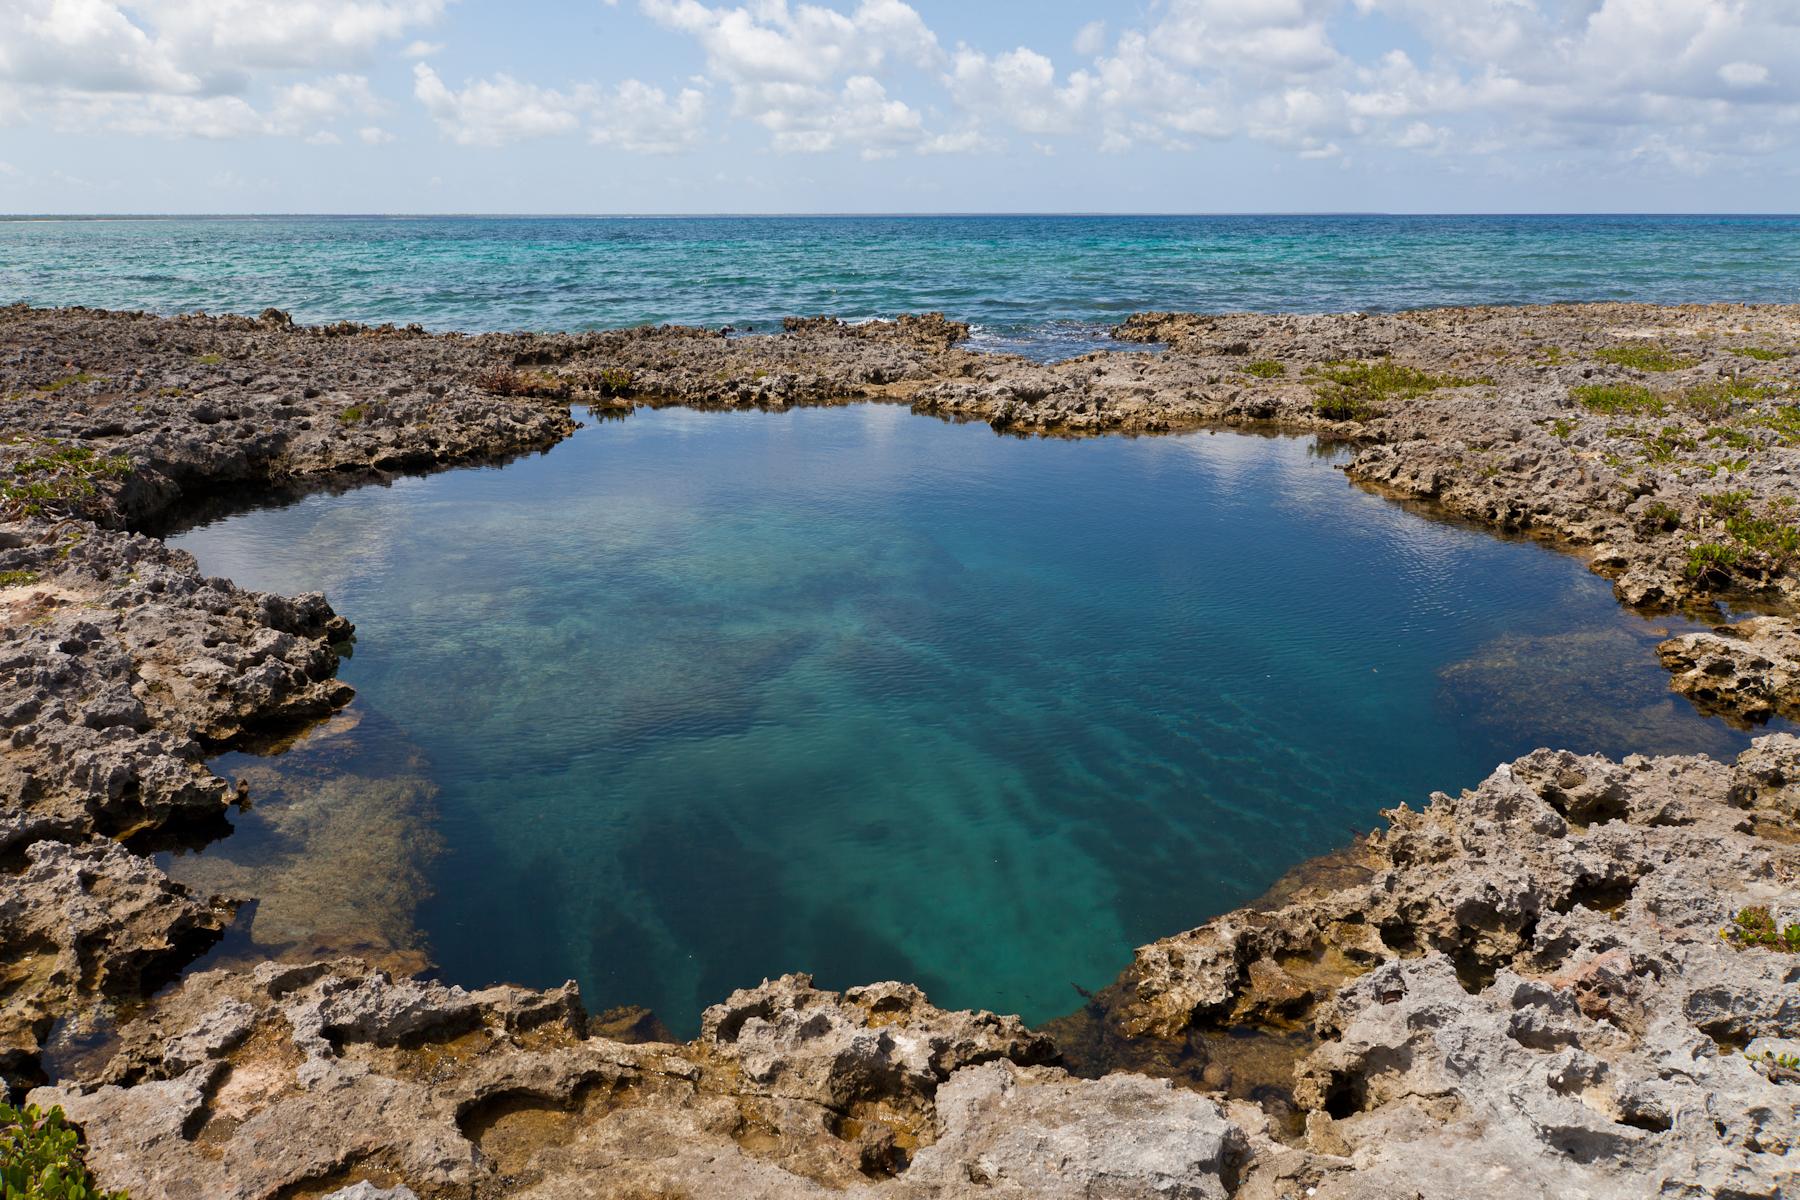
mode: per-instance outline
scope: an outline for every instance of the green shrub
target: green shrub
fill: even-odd
[[[1667,532],[1672,532],[1680,528],[1683,520],[1681,512],[1671,505],[1661,501],[1655,501],[1645,507],[1641,520],[1652,529]]]
[[[1720,931],[1721,937],[1733,945],[1740,947],[1759,947],[1785,953],[1800,953],[1800,924],[1792,923],[1780,928],[1769,909],[1763,906],[1750,906],[1742,909],[1731,917],[1731,924]]]
[[[1661,346],[1645,343],[1630,343],[1606,347],[1597,351],[1594,357],[1602,361],[1629,368],[1652,372],[1665,372],[1693,366],[1697,360],[1680,357]]]
[[[1665,411],[1665,398],[1660,394],[1640,385],[1628,384],[1577,385],[1571,392],[1574,399],[1583,406],[1594,412],[1616,415],[1639,415],[1662,416]]]
[[[1252,376],[1265,379],[1280,377],[1286,375],[1286,367],[1277,360],[1255,360],[1245,367],[1246,373]]]
[[[337,415],[337,419],[342,425],[349,426],[360,424],[368,417],[368,410],[365,405],[355,404],[347,407]]]
[[[1307,373],[1314,381],[1315,411],[1321,416],[1337,420],[1363,420],[1381,413],[1383,404],[1390,401],[1413,399],[1440,389],[1492,384],[1491,378],[1436,375],[1388,359],[1372,362],[1335,362],[1313,369]]]
[[[1754,347],[1734,347],[1729,350],[1732,354],[1763,362],[1777,361],[1789,356],[1791,351]]]
[[[1684,575],[1688,580],[1704,586],[1720,586],[1729,581],[1731,569],[1737,564],[1738,555],[1734,547],[1718,543],[1703,543],[1690,549],[1684,569]]]
[[[0,588],[26,586],[36,583],[39,578],[38,573],[28,570],[8,570],[0,572]]]
[[[595,381],[596,390],[605,398],[622,398],[630,396],[633,392],[634,380],[632,373],[628,370],[620,368],[607,368],[599,372]]]
[[[60,1107],[44,1113],[32,1105],[22,1111],[0,1102],[0,1200],[126,1200],[126,1193],[100,1189],[85,1166],[79,1134],[68,1125]]]
[[[121,477],[130,473],[131,461],[123,455],[103,457],[87,446],[64,446],[52,439],[38,443],[39,453],[12,465],[10,479],[0,483],[0,513],[41,515],[48,511],[67,512],[78,502],[96,495],[96,479]]]

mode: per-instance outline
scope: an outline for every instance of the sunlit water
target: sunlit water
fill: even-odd
[[[279,883],[319,831],[381,900],[337,899],[348,907],[408,904],[392,845],[414,848],[431,891],[417,921],[445,977],[464,984],[581,982],[591,1004],[645,1003],[686,1033],[703,1005],[779,971],[810,970],[829,986],[899,977],[921,983],[939,1003],[1056,1016],[1119,971],[1133,947],[1251,900],[1291,866],[1377,824],[1379,809],[1475,783],[1501,761],[1545,744],[1591,752],[1735,751],[1745,740],[1670,695],[1651,648],[1662,629],[1620,610],[1606,585],[1569,556],[1423,517],[1352,487],[1310,441],[1227,434],[1023,441],[878,405],[772,414],[649,412],[584,430],[551,452],[498,469],[461,470],[234,515],[178,537],[208,572],[284,593],[323,588],[360,631],[344,669],[362,725],[333,742],[332,773],[376,776],[416,753],[440,792],[412,833],[394,834],[394,789],[297,817],[275,805],[238,818],[239,832],[174,867],[235,864],[226,877],[291,896],[322,885]],[[219,765],[230,776],[259,765],[236,754]]]
[[[305,321],[418,322],[435,329],[586,329],[668,321],[769,329],[785,315],[835,314],[850,320],[937,309],[976,325],[975,345],[1052,358],[1091,350],[1124,315],[1147,309],[1333,311],[1445,305],[1626,299],[1661,302],[1800,302],[1800,217],[1648,216],[1243,217],[347,218],[0,220],[0,300],[151,310],[255,313],[272,304]]]

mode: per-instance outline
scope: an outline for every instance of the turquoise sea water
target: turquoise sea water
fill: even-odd
[[[1651,646],[1666,629],[1620,610],[1606,585],[1566,555],[1421,516],[1351,487],[1313,442],[1232,434],[1031,442],[878,405],[776,414],[651,411],[584,429],[560,447],[498,469],[461,470],[231,515],[178,537],[209,572],[285,593],[321,587],[359,625],[352,734],[319,734],[335,772],[372,778],[417,757],[437,789],[434,818],[405,835],[432,887],[417,920],[445,977],[465,984],[582,982],[590,1004],[649,1003],[679,1032],[692,1032],[702,1005],[784,970],[810,970],[829,986],[892,978],[919,981],[939,1003],[1057,1016],[1124,967],[1132,948],[1252,899],[1291,866],[1377,824],[1379,809],[1475,783],[1501,761],[1547,743],[1583,751],[1733,753],[1746,739],[1671,697]],[[281,884],[319,830],[348,817],[261,800],[231,836],[174,865],[182,872],[228,858],[283,897],[322,889]],[[323,842],[348,855],[386,844],[342,824]],[[357,868],[364,884],[401,870],[384,849]],[[387,819],[392,791],[369,798],[369,829]],[[219,765],[228,776],[268,765],[236,754]],[[307,759],[305,742],[275,766]]]
[[[1800,301],[1800,217],[1629,216],[1249,217],[446,218],[0,219],[0,302],[255,313],[272,304],[305,321],[418,322],[435,329],[585,329],[667,321],[767,328],[786,315],[830,314],[855,319],[937,309],[978,326],[977,344],[1045,356],[1085,351],[1127,313],[1149,309],[1334,311],[1442,305],[1624,299],[1665,302]]]

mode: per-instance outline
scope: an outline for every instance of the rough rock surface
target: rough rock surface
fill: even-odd
[[[1094,1006],[1114,1037],[1191,1041],[1200,1029],[1303,1025],[1318,1043],[1297,1069],[1293,1097],[1304,1119],[1303,1148],[1320,1197],[1483,1195],[1503,1179],[1544,1194],[1604,1196],[1777,1196],[1800,1186],[1800,1169],[1786,1155],[1800,1131],[1800,1078],[1760,1057],[1800,1052],[1800,957],[1771,948],[1735,945],[1720,932],[1742,908],[1764,906],[1784,921],[1800,920],[1800,738],[1760,738],[1734,767],[1702,758],[1608,760],[1541,750],[1499,770],[1477,789],[1390,814],[1391,827],[1359,847],[1360,881],[1342,875],[1271,910],[1238,912],[1139,950],[1131,968]],[[1278,1175],[1293,1168],[1272,1155],[1260,1165]]]
[[[1800,741],[1768,737],[1734,766],[1681,758],[1614,763],[1540,751],[1333,857],[1262,905],[1144,948],[1120,981],[1048,1038],[992,1014],[943,1013],[903,983],[826,993],[793,976],[730,997],[689,1045],[661,1043],[643,1013],[589,1020],[573,989],[461,991],[339,958],[200,972],[145,1000],[227,926],[233,905],[178,888],[141,851],[217,819],[233,795],[203,757],[330,714],[347,696],[333,672],[349,627],[320,596],[270,597],[201,577],[192,560],[137,530],[231,487],[318,487],[545,448],[572,428],[571,402],[608,417],[645,405],[766,408],[881,400],[1014,433],[1073,435],[1245,424],[1312,432],[1350,444],[1349,475],[1401,498],[1580,549],[1632,605],[1750,601],[1784,613],[1797,597],[1800,308],[1590,306],[1326,316],[1143,314],[1117,334],[1168,348],[1047,365],[960,349],[966,328],[937,315],[858,325],[806,318],[771,336],[672,327],[575,335],[432,336],[415,329],[299,328],[286,321],[0,308],[0,989],[0,1061],[13,1088],[57,1076],[33,1098],[63,1103],[86,1132],[100,1179],[143,1200],[166,1196],[691,1196],[1452,1197],[1495,1191],[1599,1196],[1775,1196],[1800,1186],[1783,1155],[1795,1139],[1800,961],[1780,949],[1730,945],[1718,928],[1748,905],[1800,918]],[[1793,632],[1782,616],[1664,644],[1678,689],[1742,721],[1796,711]],[[40,1056],[50,1029],[83,1053]]]
[[[1800,717],[1800,630],[1789,617],[1763,617],[1668,639],[1657,647],[1662,664],[1672,672],[1672,687],[1695,702],[1704,711],[1715,712],[1744,725],[1776,717]]]

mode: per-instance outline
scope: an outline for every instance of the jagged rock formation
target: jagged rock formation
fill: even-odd
[[[232,921],[233,901],[188,895],[140,852],[148,836],[216,822],[233,793],[204,767],[205,755],[330,713],[347,698],[333,671],[349,626],[321,596],[269,597],[209,578],[141,529],[221,487],[317,487],[543,448],[571,429],[571,401],[607,416],[662,403],[730,407],[888,401],[1017,433],[1157,432],[1220,423],[1272,425],[1349,441],[1352,478],[1462,516],[1581,548],[1631,604],[1746,598],[1780,609],[1800,590],[1789,564],[1800,435],[1793,414],[1800,310],[1607,305],[1318,317],[1141,315],[1119,336],[1168,344],[1163,354],[1095,355],[1050,366],[959,349],[966,329],[937,315],[861,325],[805,319],[770,337],[681,328],[473,338],[260,320],[0,309],[0,713],[0,1068],[84,1125],[101,1180],[138,1196],[777,1196],[1460,1197],[1496,1189],[1605,1196],[1774,1196],[1800,1185],[1783,1157],[1796,1135],[1797,959],[1779,946],[1731,944],[1718,928],[1746,907],[1800,918],[1800,741],[1768,737],[1734,766],[1695,759],[1605,761],[1539,751],[1458,797],[1437,796],[1270,901],[1144,948],[1119,982],[1048,1038],[989,1014],[943,1013],[902,983],[828,994],[790,976],[710,1009],[701,1038],[674,1046],[640,1013],[590,1020],[572,989],[460,991],[341,958],[202,972],[144,1003]],[[1743,721],[1796,710],[1791,625],[1770,617],[1664,644],[1678,689]],[[41,1058],[51,1032],[80,1054]]]

